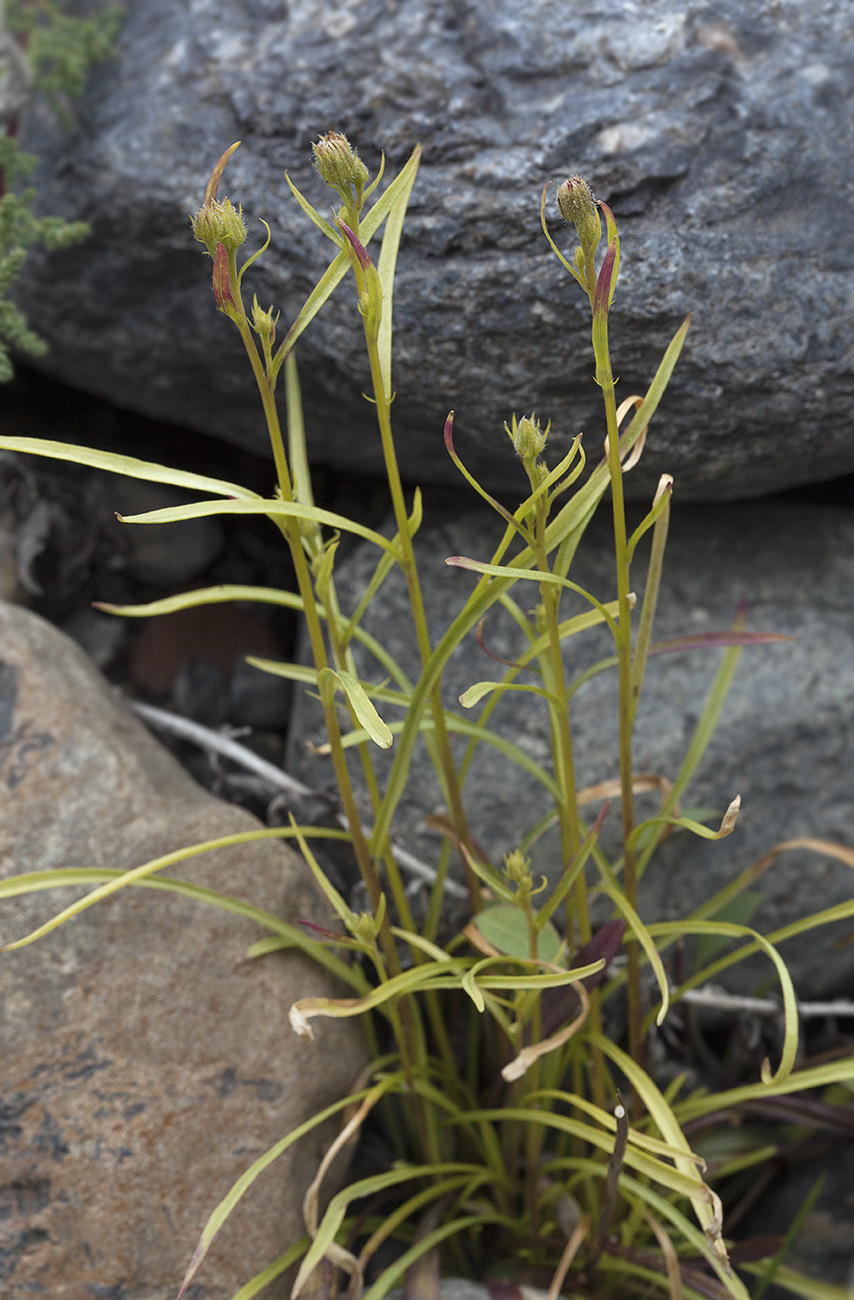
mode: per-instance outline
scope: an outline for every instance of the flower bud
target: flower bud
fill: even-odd
[[[589,185],[580,175],[575,175],[564,182],[557,190],[557,200],[559,211],[566,222],[575,226],[582,247],[587,255],[592,255],[601,237],[601,223],[595,198]]]
[[[215,199],[209,199],[199,210],[191,220],[194,235],[197,241],[203,243],[212,257],[216,255],[217,244],[222,245],[229,254],[234,253],[247,237],[247,232],[242,216],[242,208],[235,209],[228,198],[221,202]]]
[[[315,165],[322,179],[330,186],[338,191],[346,201],[351,197],[350,187],[354,186],[359,194],[369,179],[368,170],[344,135],[336,131],[332,131],[323,136],[317,143],[312,146],[315,158]]]
[[[276,322],[279,314],[274,312],[272,305],[267,311],[260,308],[256,294],[253,298],[252,325],[262,339],[266,339],[270,347],[274,345],[276,330]]]
[[[524,857],[522,853],[517,850],[506,855],[504,869],[506,877],[513,883],[523,889],[532,885],[532,876],[530,866],[530,860]]]
[[[505,428],[514,446],[516,452],[524,463],[533,463],[542,453],[546,444],[548,433],[548,426],[544,432],[535,416],[523,417],[518,423],[514,414],[510,427],[505,422]]]

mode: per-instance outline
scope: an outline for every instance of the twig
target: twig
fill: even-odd
[[[781,1013],[782,1009],[781,1004],[773,998],[762,999],[732,994],[719,986],[708,985],[698,988],[685,991],[681,996],[680,1000],[694,1005],[711,1007],[718,1010],[747,1011],[763,1014],[774,1015]],[[797,1002],[798,1014],[803,1018],[815,1018],[829,1016],[854,1017],[854,1001],[837,1000],[825,1002]]]
[[[277,790],[281,790],[298,799],[306,799],[315,794],[311,789],[276,766],[227,736],[169,711],[132,700],[131,708],[152,727],[192,742],[204,749],[220,754],[246,769],[256,773]]]
[[[238,765],[253,772],[274,788],[302,801],[326,798],[323,793],[312,789],[273,764],[256,755],[252,750],[229,737],[193,721],[163,709],[136,701],[129,701],[131,708],[152,728],[169,733],[228,759]],[[412,875],[428,883],[435,883],[437,873],[434,868],[400,846],[391,846],[396,862]],[[469,896],[467,889],[450,878],[444,881],[444,892],[455,899]],[[347,819],[339,811],[335,819],[347,830]],[[366,836],[371,833],[365,828]]]

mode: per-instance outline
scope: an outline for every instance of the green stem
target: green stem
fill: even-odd
[[[632,907],[637,909],[637,878],[635,849],[630,840],[634,825],[632,747],[633,705],[628,551],[618,425],[616,412],[615,385],[609,352],[607,310],[606,305],[593,313],[593,345],[596,364],[596,381],[602,390],[605,408],[608,445],[608,462],[611,485],[619,614],[616,639],[619,679],[619,731],[621,796],[624,851],[624,881],[626,897]],[[637,941],[630,939],[627,943],[628,965],[628,1012],[629,1048],[632,1058],[640,1064],[642,1056],[642,1017],[640,995],[640,956]]]
[[[235,255],[229,254],[230,288],[237,308],[232,316],[241,336],[260,394],[273,452],[279,488],[283,501],[293,501],[293,490],[275,398],[275,382],[264,369],[248,321],[242,299]],[[380,881],[363,832],[341,741],[341,734],[334,703],[322,704],[340,798],[358,865],[375,913],[379,907],[381,892]],[[329,664],[309,566],[297,519],[289,518],[277,522],[289,546],[303,608],[315,665],[318,671]],[[386,915],[379,936],[385,961],[392,974],[400,973],[400,963],[389,920]]]
[[[407,585],[422,667],[430,659],[432,651],[410,528],[392,433],[390,414],[390,401],[383,382],[379,352],[376,339],[366,329],[366,340],[385,465],[399,539],[401,565]],[[445,721],[441,695],[441,683],[437,680],[430,693],[430,705],[436,745],[440,759],[441,773],[452,822],[460,841],[473,852],[462,799],[461,790]],[[465,863],[466,877],[473,909],[477,911],[481,906],[479,882],[469,866]]]

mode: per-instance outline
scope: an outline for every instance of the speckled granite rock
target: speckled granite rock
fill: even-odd
[[[513,410],[554,418],[554,454],[582,427],[593,434],[601,422],[589,350],[589,322],[582,296],[549,253],[538,224],[543,183],[581,169],[617,213],[623,233],[624,269],[612,316],[615,367],[626,395],[647,384],[676,325],[693,310],[693,329],[644,461],[627,488],[646,497],[663,469],[677,474],[683,500],[745,497],[854,470],[850,415],[854,377],[848,320],[854,268],[850,126],[854,60],[847,0],[755,0],[747,6],[728,0],[600,0],[584,7],[561,0],[409,0],[332,5],[315,0],[197,0],[189,6],[149,0],[129,8],[114,62],[93,75],[77,128],[66,135],[35,109],[24,123],[23,143],[44,158],[35,179],[43,209],[93,221],[92,239],[62,255],[32,256],[18,295],[52,348],[43,364],[53,373],[128,406],[265,450],[267,442],[257,397],[237,334],[213,309],[206,263],[187,228],[215,159],[238,137],[244,144],[229,166],[227,191],[243,203],[255,240],[263,216],[273,225],[273,245],[246,284],[291,319],[327,262],[328,247],[288,195],[283,169],[324,208],[330,197],[310,167],[310,142],[331,127],[348,132],[373,168],[382,148],[395,169],[419,140],[425,148],[400,264],[395,414],[406,475],[421,480],[457,480],[441,445],[442,420],[455,407],[461,453],[493,484],[518,484],[518,472],[501,430]],[[300,344],[313,456],[348,467],[375,468],[382,461],[371,409],[361,398],[368,374],[351,292],[327,306]]]
[[[718,843],[678,834],[662,846],[643,881],[644,916],[649,920],[683,916],[779,841],[808,835],[854,845],[854,801],[851,784],[854,747],[854,617],[850,597],[854,576],[854,517],[845,509],[775,503],[742,503],[731,506],[674,508],[654,639],[729,628],[740,598],[750,603],[749,627],[795,636],[795,640],[745,650],[717,734],[685,799],[686,806],[723,810],[737,793],[743,798],[735,834]],[[720,651],[702,650],[651,658],[639,709],[635,750],[636,771],[675,777],[717,668]],[[446,507],[429,518],[415,540],[434,645],[452,621],[475,577],[444,565],[445,556],[461,554],[487,560],[502,532],[492,512]],[[496,860],[511,850],[547,810],[549,797],[533,777],[513,767],[498,750],[482,745],[465,781],[471,831]],[[757,885],[766,896],[754,920],[764,932],[852,896],[851,869],[812,854],[790,852],[780,857]],[[616,682],[612,673],[600,673],[579,690],[570,709],[579,787],[619,776]],[[854,971],[851,921],[782,946],[803,997],[848,990]],[[417,657],[404,581],[395,570],[373,601],[362,623],[413,675]],[[423,819],[443,804],[425,752],[417,748],[409,792],[399,807],[397,828],[410,848],[430,862],[436,858],[437,840]],[[551,751],[546,710],[534,696],[514,693],[504,695],[488,722],[548,769]],[[569,576],[602,599],[614,599],[613,534],[606,506],[583,539]],[[288,768],[318,788],[330,782],[331,760],[314,757],[309,744],[321,740],[322,718],[307,691],[297,691]],[[458,695],[477,680],[500,680],[504,670],[479,649],[473,633],[451,659],[446,672],[444,699],[456,711]],[[571,677],[613,651],[609,634],[598,629],[572,638],[565,648]],[[521,634],[506,614],[493,608],[482,633],[489,650],[512,659],[521,649]],[[375,551],[364,543],[342,570],[342,604],[354,605],[375,563]],[[560,859],[557,837],[550,833],[535,846],[534,868],[553,877]],[[620,815],[612,808],[602,840],[616,853]],[[386,673],[353,644],[363,670],[378,682]],[[658,799],[638,796],[638,816],[654,814]],[[641,593],[646,560],[642,543],[633,585]],[[520,583],[513,593],[526,609],[536,597]],[[757,959],[749,978],[769,979],[767,961]],[[587,607],[570,595],[562,606],[566,617]],[[746,967],[728,973],[737,988],[745,986]],[[388,756],[375,750],[378,769],[387,770]]]
[[[127,889],[36,944],[0,957],[0,1292],[11,1300],[173,1300],[202,1226],[238,1175],[291,1128],[345,1092],[362,1065],[359,1031],[353,1023],[331,1022],[308,1048],[289,1032],[286,1012],[293,998],[330,989],[330,980],[300,957],[281,954],[250,964],[242,960],[249,944],[264,933],[256,924],[187,898],[148,889]],[[70,640],[30,612],[0,603],[0,876],[71,866],[131,867],[170,850],[259,825],[250,815],[203,792],[114,697],[99,674]],[[197,1300],[225,1300],[302,1233],[301,1198],[330,1134],[312,1135],[262,1177],[216,1243],[190,1294]],[[175,875],[255,903],[284,918],[324,915],[300,862],[281,843],[268,841],[228,847],[172,870]],[[0,903],[0,929],[5,942],[26,933],[80,893],[69,888],[11,898]]]

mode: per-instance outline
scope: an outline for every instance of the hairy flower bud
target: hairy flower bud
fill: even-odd
[[[276,324],[279,313],[275,313],[272,306],[266,311],[260,308],[256,294],[253,298],[252,323],[253,327],[262,339],[266,339],[271,348],[274,344],[276,332]]]
[[[531,886],[532,882],[532,875],[530,867],[530,860],[517,850],[506,855],[504,868],[506,877],[523,890]]]
[[[546,444],[548,433],[548,425],[544,432],[535,416],[523,417],[518,423],[514,414],[510,426],[505,423],[505,428],[514,446],[515,451],[523,462],[530,463],[536,460],[542,453]]]
[[[601,237],[601,223],[594,195],[588,183],[578,174],[564,181],[557,191],[557,200],[559,211],[566,222],[575,226],[580,242],[588,256],[594,251]]]
[[[218,244],[222,245],[228,253],[233,253],[246,239],[247,233],[240,208],[235,209],[230,200],[226,199],[221,202],[213,198],[205,203],[191,220],[194,235],[197,241],[203,243],[211,256],[215,257]]]
[[[323,136],[317,143],[312,146],[315,158],[315,165],[322,179],[330,186],[335,189],[346,199],[350,197],[350,187],[354,186],[359,194],[369,179],[368,170],[344,135],[336,131],[332,131]]]

